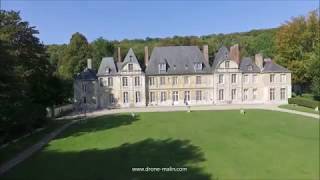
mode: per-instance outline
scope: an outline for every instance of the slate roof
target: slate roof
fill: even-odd
[[[229,60],[231,59],[229,55],[229,50],[224,46],[222,46],[218,51],[215,56],[212,66],[212,69],[215,70],[218,64],[219,64],[223,61],[225,60]]]
[[[265,61],[264,68],[263,67],[262,72],[290,72],[289,70],[271,61],[267,61],[266,63]]]
[[[239,67],[242,72],[246,73],[255,72],[253,73],[258,73],[260,72],[260,68],[254,63],[250,57],[246,57],[244,58],[240,61],[240,65]],[[249,68],[250,65],[252,69]]]
[[[125,58],[124,59],[124,60],[121,64],[121,66],[117,66],[121,68],[123,67],[127,64],[130,63],[134,63],[139,64],[138,60],[135,55],[132,48],[130,48]]]
[[[104,75],[109,75],[109,74],[113,75],[117,73],[117,70],[113,57],[104,57],[101,62],[99,68],[97,75],[99,76]],[[110,73],[106,72],[107,68],[109,68],[111,70]]]
[[[85,81],[97,80],[96,71],[95,71],[92,69],[85,68],[82,72],[78,73],[75,77],[76,80],[87,80]]]
[[[146,69],[146,75],[168,75],[175,74],[173,75],[182,74],[206,74],[211,72],[211,69],[208,63],[204,58],[203,54],[197,46],[169,46],[165,47],[155,47],[152,52],[149,62]],[[202,63],[202,70],[194,70],[194,63]],[[166,64],[166,71],[159,72],[159,65],[164,63]]]

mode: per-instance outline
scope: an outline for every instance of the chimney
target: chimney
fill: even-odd
[[[235,61],[239,66],[240,62],[240,53],[239,46],[240,45],[236,44],[230,47],[230,56],[231,60]]]
[[[264,62],[262,54],[258,53],[260,54],[256,54],[255,57],[255,63],[261,70],[263,67],[263,62]]]
[[[87,59],[87,67],[88,69],[92,69],[92,60],[91,59]]]
[[[149,58],[149,53],[148,46],[145,46],[144,49],[144,56],[145,54],[144,58],[145,66],[149,65],[148,64]]]
[[[121,63],[121,50],[119,46],[117,50],[119,51],[117,52],[118,58],[117,57],[119,63],[120,61]]]
[[[205,62],[209,62],[208,49],[208,45],[203,45],[202,51],[204,56],[204,59],[207,61]]]

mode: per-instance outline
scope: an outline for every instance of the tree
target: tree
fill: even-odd
[[[103,57],[108,57],[113,56],[114,52],[114,47],[113,43],[101,37],[95,40],[91,43],[92,50],[93,62],[93,68],[98,69],[98,68]]]
[[[59,68],[58,70],[58,74],[65,79],[69,79],[69,80],[73,79],[74,75],[82,71],[86,66],[87,59],[91,57],[91,50],[88,42],[84,35],[81,34],[77,32],[77,33],[73,34],[71,38],[70,42],[67,47],[61,60],[58,64]]]
[[[288,68],[293,71],[292,78],[293,76],[293,83],[302,86],[310,84],[312,78],[310,77],[309,72],[310,63],[312,62],[313,53],[317,52],[316,45],[319,41],[319,36],[317,35],[319,32],[319,16],[316,11],[311,11],[307,17],[302,16],[296,17],[282,25],[277,33],[276,37],[277,57],[276,59],[278,63]]]
[[[49,86],[48,81],[52,76],[54,70],[49,62],[44,45],[40,43],[39,39],[35,35],[39,33],[34,27],[30,27],[28,22],[21,20],[18,12],[1,10],[0,13],[0,95],[0,143],[11,137],[25,132],[41,125],[45,123],[46,119],[46,108],[52,104],[53,94],[49,93]]]

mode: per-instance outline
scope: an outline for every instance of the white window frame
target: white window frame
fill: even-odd
[[[113,86],[113,77],[108,77],[107,82],[108,80],[108,86],[111,87]]]
[[[274,101],[275,99],[275,88],[270,88],[269,91],[269,99],[270,101]]]
[[[154,81],[155,78],[153,77],[149,77],[149,86],[154,86],[155,82]]]
[[[128,85],[128,77],[122,77],[122,85],[123,87],[127,87]]]
[[[129,72],[133,72],[133,65],[134,64],[130,63],[128,65],[128,70]]]
[[[150,94],[150,100],[151,104],[153,102],[155,102],[155,92],[150,92],[149,96]]]
[[[165,85],[166,81],[165,83],[165,78],[167,78],[163,76],[161,77],[160,78],[160,85]]]
[[[160,102],[165,102],[167,97],[166,96],[166,91],[161,91],[160,94]]]
[[[178,78],[179,77],[175,76],[173,77],[172,78],[172,85],[177,85],[178,83]]]
[[[219,89],[218,92],[218,100],[223,101],[224,99],[224,89]]]
[[[140,86],[140,78],[141,77],[137,76],[133,79],[135,80],[135,86]]]
[[[270,83],[275,83],[275,74],[270,74]]]
[[[129,93],[127,92],[123,92],[123,102],[124,104],[129,103]]]
[[[136,91],[135,94],[135,102],[137,103],[141,102],[141,95],[140,91]]]
[[[231,74],[231,83],[234,84],[237,82],[237,74]]]
[[[231,99],[234,100],[236,99],[236,89],[232,89],[231,92]]]
[[[173,91],[172,94],[172,101],[174,102],[178,102],[179,100],[179,92],[177,91]]]
[[[243,100],[246,101],[248,100],[248,95],[249,89],[245,88],[247,89],[244,89],[243,94]]]
[[[202,99],[202,91],[201,90],[197,90],[196,93],[196,101],[201,101]]]
[[[254,88],[252,92],[252,99],[255,100],[257,99],[257,88]]]
[[[219,84],[223,84],[224,82],[224,74],[219,74],[218,76],[218,80]]]
[[[286,88],[280,88],[280,98],[281,100],[285,100],[286,98]]]
[[[189,78],[189,76],[184,76],[184,84],[188,85],[190,83]]]
[[[201,84],[202,82],[202,77],[200,76],[196,76],[196,84]]]
[[[184,91],[184,100],[185,102],[189,102],[190,100],[190,91]]]

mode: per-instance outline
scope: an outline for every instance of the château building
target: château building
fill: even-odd
[[[263,58],[262,54],[256,54],[253,59],[250,57],[240,57],[239,45],[235,45],[230,48],[230,52],[226,47],[221,47],[215,55],[212,64],[209,63],[208,46],[204,45],[201,50],[196,46],[178,46],[156,47],[153,50],[150,57],[148,47],[144,48],[145,54],[144,61],[146,69],[143,70],[131,47],[122,62],[119,47],[118,52],[117,62],[111,57],[106,57],[102,59],[100,66],[97,72],[92,69],[90,58],[88,61],[88,67],[82,72],[75,77],[74,86],[74,96],[75,108],[80,110],[84,107],[89,110],[108,108],[137,107],[154,106],[174,106],[222,104],[274,104],[286,103],[291,96],[291,72],[285,68],[277,64],[268,58]]]

